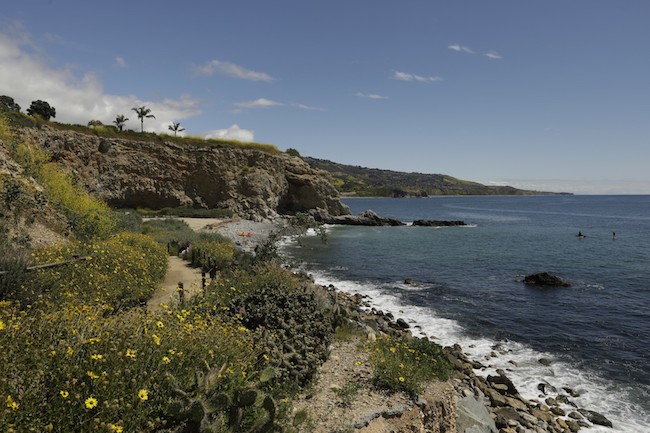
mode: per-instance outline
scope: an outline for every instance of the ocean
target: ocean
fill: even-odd
[[[525,398],[540,399],[539,384],[544,383],[561,391],[564,386],[581,394],[572,401],[579,407],[600,412],[613,422],[614,429],[594,426],[589,432],[650,433],[650,196],[561,196],[504,197],[461,196],[402,199],[344,199],[354,215],[370,208],[380,215],[411,222],[417,219],[464,220],[466,227],[373,227],[329,226],[326,245],[315,236],[287,242],[282,248],[285,254],[314,276],[317,283],[336,286],[339,290],[367,295],[372,306],[407,320],[416,335],[427,335],[443,345],[460,344],[469,356],[489,367],[477,374],[492,374],[496,368],[503,368]],[[545,288],[523,285],[524,275],[546,271],[572,282],[571,287]],[[416,283],[405,284],[407,278]]]

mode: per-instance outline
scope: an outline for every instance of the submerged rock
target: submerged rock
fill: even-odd
[[[544,286],[553,287],[568,287],[572,284],[570,282],[559,277],[545,272],[531,274],[525,277],[523,281],[525,284],[532,285]]]

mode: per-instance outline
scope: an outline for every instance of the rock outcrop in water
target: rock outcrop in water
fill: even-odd
[[[226,208],[245,218],[257,220],[271,218],[277,215],[311,211],[332,216],[349,214],[347,207],[340,202],[337,191],[321,173],[299,158],[279,152],[273,153],[244,147],[174,143],[165,141],[140,141],[118,138],[106,138],[70,130],[55,129],[46,125],[41,128],[23,128],[21,133],[26,141],[39,144],[52,154],[54,160],[67,166],[89,189],[111,205],[117,207],[144,207],[154,209],[169,207]]]
[[[529,275],[524,278],[523,282],[528,285],[544,286],[549,287],[568,287],[572,284],[570,282],[559,277],[545,272],[536,273]]]

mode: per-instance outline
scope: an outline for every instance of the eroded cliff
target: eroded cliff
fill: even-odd
[[[338,193],[323,174],[310,166],[300,158],[281,153],[269,153],[260,150],[216,145],[179,144],[161,140],[156,142],[127,140],[119,138],[103,138],[95,135],[43,126],[42,128],[24,128],[20,132],[24,140],[39,144],[51,154],[53,160],[66,166],[93,192],[114,207],[144,207],[154,209],[166,207],[227,208],[244,218],[260,220],[271,218],[279,214],[292,214],[298,212],[326,213],[330,215],[349,214],[347,207],[339,201]]]

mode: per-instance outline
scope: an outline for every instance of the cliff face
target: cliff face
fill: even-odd
[[[338,193],[325,177],[299,158],[283,154],[271,154],[259,150],[229,147],[201,147],[190,144],[138,141],[102,137],[66,130],[58,130],[45,126],[41,129],[25,128],[21,132],[26,141],[37,143],[52,154],[53,160],[66,166],[92,191],[112,206],[121,207],[144,207],[154,209],[179,206],[213,208],[229,208],[242,217],[256,220],[270,218],[279,214],[291,214],[297,212],[327,213],[331,215],[347,214],[350,210],[338,200]]]

